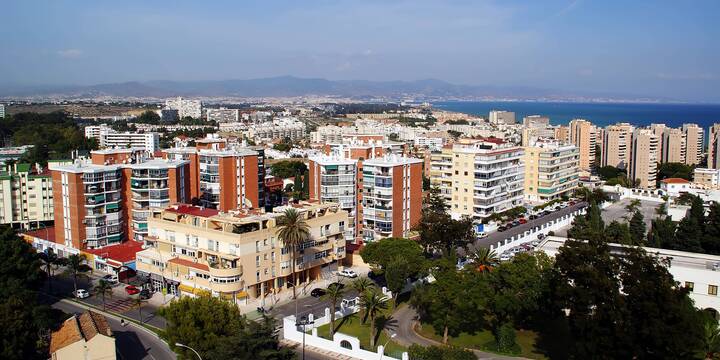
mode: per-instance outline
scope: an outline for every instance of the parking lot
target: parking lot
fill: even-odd
[[[631,203],[632,199],[627,199],[627,198],[612,204],[608,207],[602,210],[602,217],[606,226],[613,221],[626,222],[625,217],[631,217],[632,215],[627,212],[626,207]],[[647,229],[650,229],[651,221],[657,216],[655,212],[660,203],[649,201],[641,201],[640,205],[638,208],[644,217]],[[566,236],[568,227],[554,232],[559,236]]]

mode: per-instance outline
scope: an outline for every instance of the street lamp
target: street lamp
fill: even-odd
[[[314,321],[310,321],[305,317],[302,318],[295,323],[296,327],[302,326],[303,339],[302,342],[302,359],[305,360],[305,336],[306,330],[305,326],[308,325],[314,324]]]
[[[190,350],[195,353],[199,360],[202,360],[202,358],[198,352],[192,348],[186,345],[179,343],[175,343],[176,346],[186,348]]]
[[[395,333],[391,333],[389,338],[388,338],[383,346],[383,352],[382,352],[379,360],[382,360],[383,357],[385,352],[386,347],[390,340],[396,337],[397,334]]]

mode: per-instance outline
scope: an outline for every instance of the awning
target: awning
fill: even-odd
[[[180,284],[178,287],[179,290],[184,292],[189,293],[200,296],[201,295],[210,295],[210,291],[200,288],[195,288],[191,286],[184,284]]]

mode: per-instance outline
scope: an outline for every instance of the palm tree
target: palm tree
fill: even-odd
[[[475,252],[471,255],[475,262],[477,269],[482,272],[486,272],[491,271],[493,267],[497,265],[498,259],[497,255],[495,251],[488,248],[482,248],[482,247],[475,250]]]
[[[143,322],[144,324],[141,308],[142,310],[142,305],[144,301],[140,295],[141,294],[137,294],[137,297],[133,298],[133,302],[135,306],[136,307],[137,307],[139,314],[139,319],[142,325]]]
[[[705,359],[716,359],[720,358],[720,328],[718,325],[718,321],[713,318],[708,316],[705,320],[704,333],[704,344],[703,348]]]
[[[629,213],[634,213],[641,205],[641,201],[637,199],[632,199],[629,204],[625,206],[626,211]]]
[[[65,273],[73,278],[74,290],[77,291],[77,284],[78,278],[83,277],[87,278],[86,272],[90,271],[92,269],[84,263],[85,259],[85,255],[79,254],[81,255],[73,254],[68,257],[66,262],[67,268]]]
[[[388,308],[387,304],[388,300],[386,296],[374,289],[362,293],[361,302],[361,306],[364,310],[366,315],[370,318],[371,333],[370,344],[371,348],[375,348],[376,328],[376,323],[375,323],[377,316]]]
[[[322,297],[323,300],[329,301],[331,305],[330,318],[331,323],[330,334],[330,338],[334,337],[335,329],[335,315],[337,303],[338,301],[342,300],[343,297],[346,291],[343,286],[329,286],[326,293]]]
[[[289,250],[291,255],[291,266],[293,285],[293,298],[297,299],[296,288],[297,283],[295,265],[296,267],[296,253],[299,246],[308,240],[310,236],[309,227],[299,212],[293,208],[288,208],[278,220],[279,228],[277,235],[278,237]]]
[[[108,282],[102,279],[101,279],[95,287],[94,290],[97,296],[99,294],[102,298],[103,306],[103,310],[105,310],[106,304],[106,296],[108,296],[112,299],[112,285]]]
[[[357,290],[358,294],[362,294],[368,290],[369,290],[375,286],[374,282],[373,281],[366,277],[360,277],[352,281],[351,285],[350,285],[352,289]]]
[[[42,262],[42,267],[44,267],[48,280],[48,291],[52,294],[52,277],[56,269],[63,263],[63,259],[58,257],[52,248],[51,248],[44,252],[40,252],[39,256]]]

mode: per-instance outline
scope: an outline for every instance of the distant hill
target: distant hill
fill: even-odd
[[[199,97],[282,97],[320,95],[360,98],[375,97],[391,97],[396,98],[405,96],[458,98],[505,97],[520,99],[589,97],[607,97],[628,98],[623,96],[603,94],[577,94],[545,89],[518,87],[459,85],[433,79],[408,81],[331,80],[316,78],[301,78],[290,76],[240,80],[198,81],[170,81],[162,80],[154,81],[113,83],[84,86],[29,87],[17,88],[7,87],[0,89],[0,96],[6,97],[19,96],[58,96],[70,98],[77,97],[109,96],[120,97],[169,97],[176,96]]]

